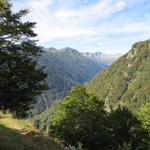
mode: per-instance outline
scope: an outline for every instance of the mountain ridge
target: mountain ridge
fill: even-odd
[[[105,101],[106,105],[114,107],[118,105],[123,105],[127,106],[130,110],[135,110],[139,108],[142,104],[150,101],[150,95],[148,91],[150,90],[150,83],[149,79],[150,73],[150,40],[145,40],[147,41],[142,41],[135,43],[132,47],[130,51],[121,57],[114,63],[111,66],[99,73],[89,81],[86,85],[87,88],[98,95],[100,99]]]
[[[86,52],[82,53],[84,56],[89,58],[93,60],[95,60],[100,63],[100,62],[104,62],[109,65],[113,63],[112,62],[116,61],[118,58],[122,56],[122,54],[105,54],[101,52],[89,53],[90,52]]]
[[[81,54],[81,55],[86,57],[92,60],[96,61],[100,63],[106,63],[110,64],[115,61],[124,54],[116,53],[118,54],[112,54],[102,53],[101,51],[93,52],[80,52],[76,49],[70,47],[66,47],[58,49],[53,47],[49,47],[51,48],[46,48],[47,51],[51,50],[55,50],[61,52],[65,52],[72,53],[70,52]]]

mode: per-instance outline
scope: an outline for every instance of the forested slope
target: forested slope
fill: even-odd
[[[128,106],[131,110],[135,110],[144,103],[150,101],[150,48],[150,40],[146,40],[148,41],[142,41],[134,44],[131,50],[126,54],[117,60],[114,64],[98,74],[93,78],[86,84],[87,88],[98,95],[100,99],[105,101],[108,108],[111,106],[116,106],[119,104]]]

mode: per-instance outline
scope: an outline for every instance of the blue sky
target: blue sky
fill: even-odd
[[[79,50],[80,51],[86,51],[93,52],[100,51],[104,53],[124,53],[131,49],[132,43],[143,40],[150,39],[150,0],[13,0],[13,5],[15,10],[18,10],[22,8],[27,8],[30,10],[30,14],[24,19],[37,22],[36,28],[33,30],[38,34],[39,44],[45,47],[54,47],[58,48],[67,47],[71,47]]]

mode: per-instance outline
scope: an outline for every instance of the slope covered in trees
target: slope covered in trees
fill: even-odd
[[[36,127],[49,133],[49,135],[59,139],[66,145],[72,145],[78,148],[78,143],[82,143],[83,149],[92,150],[121,150],[125,149],[134,150],[149,150],[149,137],[147,128],[144,128],[140,121],[128,109],[124,107],[119,107],[116,109],[109,112],[105,109],[104,102],[99,100],[97,96],[90,92],[86,90],[85,86],[77,86],[71,90],[67,96],[62,101],[52,108],[34,118],[35,125]]]
[[[134,111],[142,105],[142,104],[150,101],[150,48],[150,40],[146,40],[148,41],[142,41],[134,44],[131,50],[126,54],[120,58],[112,65],[100,73],[98,74],[87,83],[86,86],[88,89],[95,93],[99,96],[101,100],[105,101],[108,110],[110,106],[114,107],[118,105],[118,104],[127,106],[130,110]]]
[[[150,135],[150,103],[147,103],[143,105],[138,109],[137,113],[136,113],[139,119],[142,123],[144,129],[145,127],[146,131],[147,129]]]

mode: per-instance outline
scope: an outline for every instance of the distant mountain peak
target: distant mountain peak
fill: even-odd
[[[102,52],[96,52],[93,54],[98,55],[102,55]]]
[[[56,51],[56,48],[52,47],[48,48],[51,49],[55,49]]]
[[[53,47],[49,47],[51,48],[43,48],[43,50],[48,51],[54,52],[58,50],[57,49]]]
[[[70,54],[80,54],[80,52],[79,52],[75,49],[69,47],[66,47],[59,49],[59,51],[64,52]]]
[[[101,52],[89,53],[91,52],[85,52],[81,54],[84,55],[84,56],[89,58],[93,60],[96,60],[98,62],[104,62],[108,64],[110,64],[117,60],[120,56],[123,56],[120,54],[104,54]]]

